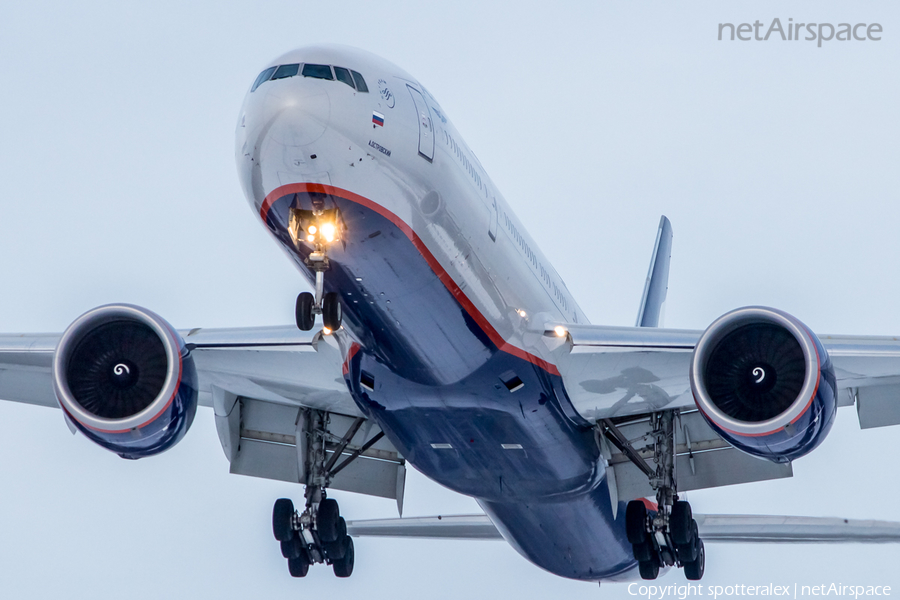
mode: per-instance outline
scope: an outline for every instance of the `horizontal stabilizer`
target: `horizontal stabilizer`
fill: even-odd
[[[829,517],[770,516],[766,515],[695,515],[701,538],[706,542],[777,543],[895,543],[900,542],[900,523],[887,521],[863,520],[852,520]]]
[[[711,515],[695,514],[700,536],[706,542],[767,543],[900,543],[900,523],[896,522],[865,520],[849,520],[840,518],[754,515]],[[400,537],[442,539],[503,539],[500,534],[486,515],[452,515],[442,516],[354,521],[347,521],[348,535],[359,537]]]
[[[364,537],[402,537],[440,539],[503,539],[489,518],[483,515],[460,515],[396,518],[375,520],[347,521],[347,532],[349,536]]]

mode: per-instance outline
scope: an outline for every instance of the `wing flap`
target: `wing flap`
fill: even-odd
[[[331,480],[330,488],[397,500],[401,508],[405,483],[405,461],[385,436],[377,437],[381,430],[370,420],[355,426],[358,417],[320,411],[319,415],[312,415],[312,409],[291,404],[282,404],[231,395],[217,390],[214,395],[217,427],[222,445],[229,460],[231,473],[277,480],[293,483],[306,484],[311,474],[307,472],[309,454],[318,450],[316,432],[323,428],[325,435],[326,464],[339,451],[341,456],[331,461],[335,468],[352,458]],[[342,448],[339,442],[355,427],[355,431]]]
[[[679,491],[686,491],[782,478],[793,476],[791,463],[780,464],[756,458],[733,448],[711,429],[698,411],[694,410],[680,413],[676,424],[675,441],[677,486]],[[609,468],[606,472],[615,479],[616,500],[626,502],[630,500],[655,495],[647,476],[623,453],[611,444],[605,444]],[[624,438],[633,441],[633,446],[638,455],[648,462],[652,461],[653,451],[652,427],[649,418],[639,418],[615,425]]]

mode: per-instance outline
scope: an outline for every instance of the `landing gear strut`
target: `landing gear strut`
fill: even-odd
[[[301,512],[295,509],[293,502],[287,498],[278,499],[273,506],[272,523],[274,538],[280,542],[282,555],[287,559],[290,573],[295,577],[305,577],[311,565],[318,563],[330,564],[336,576],[343,578],[349,577],[353,571],[355,556],[353,541],[348,535],[345,519],[341,516],[337,501],[327,497],[326,490],[335,476],[384,436],[380,431],[348,456],[342,456],[366,419],[358,417],[340,439],[328,432],[329,416],[322,411],[310,410],[308,417],[310,425],[306,433],[308,458],[305,497],[305,509]]]
[[[603,420],[603,434],[615,445],[640,469],[648,476],[651,487],[656,490],[657,504],[655,515],[650,513],[645,500],[634,500],[628,503],[626,509],[626,532],[628,540],[632,545],[634,559],[638,560],[641,577],[647,580],[656,579],[662,566],[676,566],[683,567],[687,579],[696,581],[702,578],[705,566],[705,548],[699,536],[697,522],[693,519],[690,503],[678,499],[675,472],[675,428],[676,414],[672,411],[651,414],[654,470],[634,449],[612,422],[608,420]]]
[[[324,275],[330,266],[327,251],[329,245],[339,239],[342,226],[340,212],[336,209],[325,209],[321,206],[314,206],[314,210],[290,209],[289,231],[295,244],[299,248],[301,243],[314,244],[314,249],[304,261],[307,267],[315,273],[315,294],[304,292],[298,295],[295,308],[296,324],[300,330],[308,331],[313,328],[316,315],[322,315],[324,327],[331,331],[336,331],[342,324],[342,309],[339,294],[335,292],[324,293]]]

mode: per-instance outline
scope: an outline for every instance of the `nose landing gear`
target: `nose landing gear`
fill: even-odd
[[[295,308],[295,315],[297,327],[301,330],[308,331],[314,327],[316,315],[322,314],[324,327],[331,331],[335,331],[341,327],[342,317],[342,308],[339,294],[335,292],[324,293],[324,270],[328,268],[327,259],[323,254],[324,269],[316,271],[316,296],[309,292],[300,293],[297,298]],[[320,263],[307,260],[317,266]]]
[[[337,209],[323,209],[307,210],[291,208],[290,213],[289,231],[295,245],[299,248],[302,242],[314,245],[314,251],[310,253],[304,262],[315,274],[315,294],[304,292],[298,295],[295,307],[296,324],[300,330],[309,331],[314,327],[316,315],[322,315],[324,327],[330,331],[334,331],[341,327],[342,309],[339,294],[335,292],[324,293],[324,274],[330,267],[327,252],[328,245],[339,240],[342,224],[340,213]]]

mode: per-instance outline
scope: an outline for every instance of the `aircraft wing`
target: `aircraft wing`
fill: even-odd
[[[343,356],[341,335],[324,336],[320,333],[303,332],[292,326],[277,327],[187,330],[179,332],[190,350],[198,373],[199,403],[213,409],[220,440],[233,473],[299,483],[306,482],[305,463],[307,429],[322,426],[327,429],[329,456],[340,447],[341,461],[354,457],[332,480],[332,488],[396,499],[401,507],[405,478],[405,462],[375,424],[364,419],[346,388],[342,375]],[[60,334],[14,334],[0,336],[0,399],[58,408],[53,389],[51,367]]]
[[[900,522],[867,520],[852,520],[828,517],[809,517],[762,515],[729,515],[695,514],[700,536],[706,542],[765,543],[900,543]],[[389,519],[347,521],[348,535],[359,537],[397,537],[439,539],[497,540],[504,539],[486,514],[474,515],[451,515]]]
[[[571,342],[569,353],[558,360],[568,394],[579,413],[589,420],[643,414],[667,408],[688,408],[694,406],[688,376],[692,353],[703,331],[636,327],[611,327],[584,325],[565,325]],[[832,360],[837,378],[840,406],[850,406],[856,403],[862,428],[900,424],[900,337],[871,336],[819,335],[820,339]]]
[[[556,360],[568,394],[577,412],[589,422],[615,424],[623,439],[636,440],[637,452],[644,460],[653,456],[647,447],[641,448],[641,440],[649,439],[651,413],[671,409],[679,409],[679,422],[675,433],[678,489],[684,491],[792,476],[791,464],[760,460],[735,449],[710,427],[696,408],[688,376],[694,349],[703,332],[694,330],[663,329],[650,327],[609,327],[569,324],[566,344],[557,351]],[[821,335],[819,339],[831,358],[837,380],[838,406],[855,406],[861,429],[900,424],[900,338],[890,337]],[[601,439],[605,447],[613,499],[623,501],[653,495],[647,477],[621,449]],[[555,324],[548,324],[545,329],[552,331]]]

